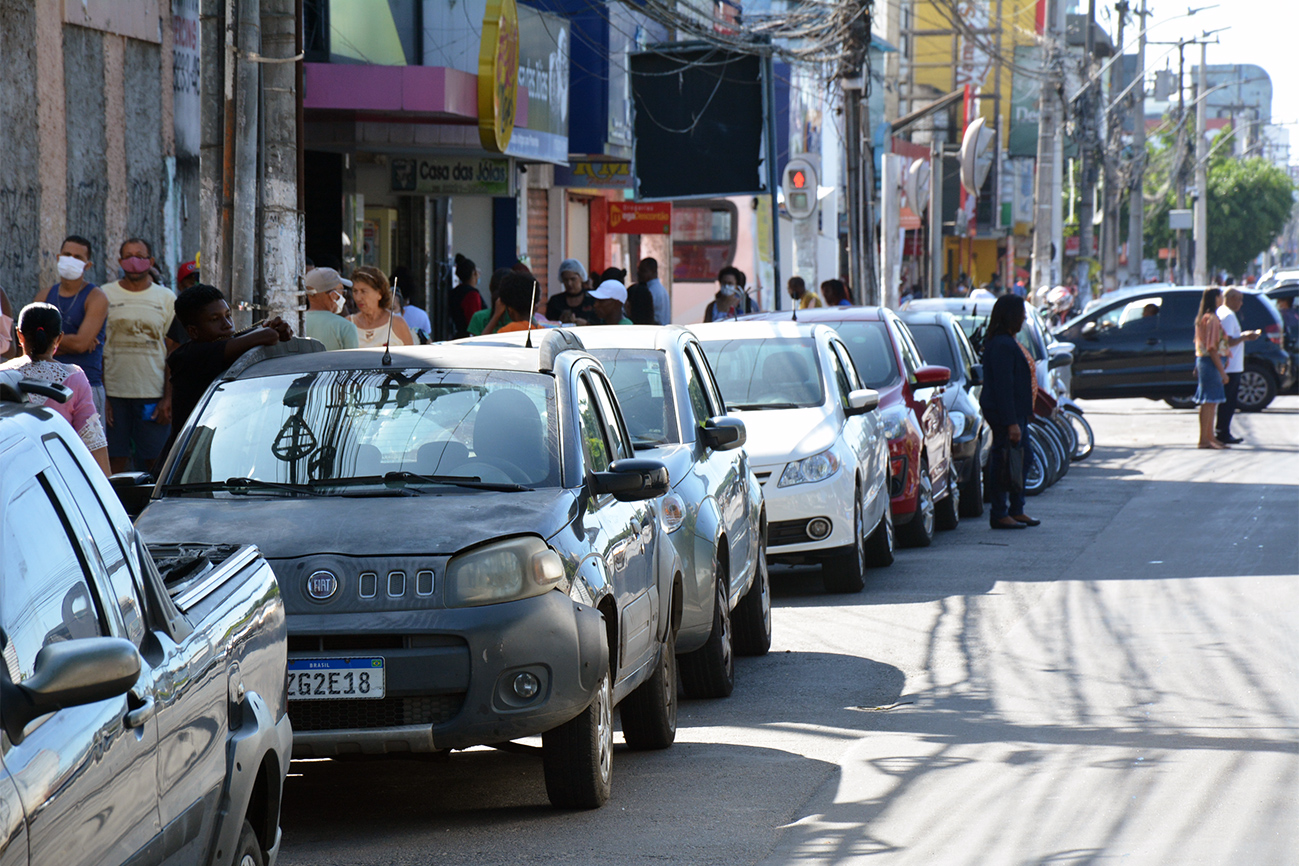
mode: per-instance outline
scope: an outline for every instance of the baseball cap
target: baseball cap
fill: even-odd
[[[305,276],[305,294],[312,295],[331,291],[341,286],[350,287],[354,284],[350,281],[342,278],[334,268],[323,268],[317,267]]]
[[[199,272],[199,267],[196,261],[191,260],[179,266],[177,272],[176,279],[178,283],[190,275]]]
[[[614,280],[606,280],[600,284],[597,288],[589,292],[588,295],[591,299],[597,300],[602,299],[610,299],[617,300],[625,304],[627,300],[627,289],[621,282]]]

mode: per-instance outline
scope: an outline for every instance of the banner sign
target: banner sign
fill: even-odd
[[[630,161],[576,159],[570,158],[568,168],[557,166],[554,170],[554,185],[560,187],[593,188],[633,188],[633,182]]]
[[[483,158],[449,156],[445,157],[391,158],[391,187],[393,192],[432,195],[472,194],[477,195],[512,196],[510,163],[508,159],[487,157]]]
[[[608,203],[608,214],[607,231],[612,233],[635,234],[669,234],[671,227],[671,202],[618,202]]]

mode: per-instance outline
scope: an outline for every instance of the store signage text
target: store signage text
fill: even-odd
[[[409,192],[425,194],[473,194],[507,196],[511,194],[509,163],[507,159],[438,157],[413,159],[395,158],[391,160],[391,183],[393,192]]]

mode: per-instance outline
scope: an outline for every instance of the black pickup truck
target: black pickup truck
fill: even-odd
[[[14,371],[0,371],[0,715],[0,864],[274,864],[280,843],[279,806],[292,745],[284,687],[287,646],[284,608],[273,573],[255,546],[211,544],[144,545],[109,483],[64,418],[25,398],[66,399],[66,388],[21,380]]]

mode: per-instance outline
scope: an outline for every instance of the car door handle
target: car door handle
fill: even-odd
[[[127,728],[137,728],[142,726],[156,714],[156,706],[155,699],[151,696],[144,699],[143,704],[136,709],[127,712],[124,723]]]

